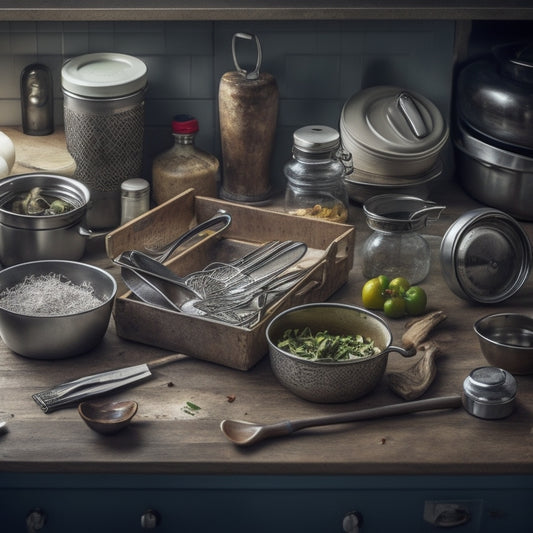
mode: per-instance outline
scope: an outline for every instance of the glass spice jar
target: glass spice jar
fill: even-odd
[[[219,161],[215,156],[195,146],[195,138],[199,128],[197,119],[189,115],[184,114],[175,116],[172,122],[172,133],[174,137],[174,145],[169,149],[158,155],[154,159],[152,167],[152,188],[153,198],[156,204],[160,204],[168,200],[190,188],[194,188],[197,196],[217,197],[217,183],[219,175]]]
[[[287,185],[285,195],[285,209],[288,213],[299,216],[314,217],[331,221],[345,223],[348,219],[348,210],[349,202],[344,183],[344,176],[352,171],[350,155],[343,152],[340,146],[340,136],[337,130],[328,126],[316,125],[309,125],[296,130],[293,135],[292,158],[284,165],[284,173],[287,180]]]

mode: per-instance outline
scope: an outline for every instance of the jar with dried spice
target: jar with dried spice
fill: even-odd
[[[194,188],[196,196],[204,196],[217,197],[217,182],[219,174],[219,161],[215,156],[195,146],[195,138],[199,129],[198,120],[193,116],[182,114],[175,116],[172,122],[172,131],[174,138],[174,145],[168,150],[158,155],[154,159],[152,169],[152,186],[153,198],[156,204],[160,204],[172,198],[190,188]]]
[[[344,184],[344,176],[351,171],[351,159],[348,154],[343,152],[340,145],[340,136],[337,130],[328,126],[316,125],[309,125],[296,130],[293,135],[292,159],[284,165],[284,172],[287,182],[285,197],[285,208],[288,213],[300,216],[314,217],[342,223],[347,222],[349,201]]]

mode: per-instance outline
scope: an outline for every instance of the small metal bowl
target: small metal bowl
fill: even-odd
[[[0,334],[8,348],[20,355],[36,359],[59,359],[71,357],[90,351],[101,341],[108,327],[117,286],[116,282],[112,276],[104,270],[94,266],[79,262],[58,260],[43,260],[15,265],[0,271],[0,293],[24,281],[27,277],[52,274],[58,275],[69,280],[78,286],[84,282],[89,282],[94,290],[93,294],[102,302],[97,306],[81,313],[46,316],[33,316],[12,311],[0,306]]]
[[[528,316],[516,313],[501,313],[488,315],[476,321],[474,325],[474,330],[478,337],[482,353],[489,364],[502,368],[513,374],[521,375],[533,373],[533,318]]]
[[[414,349],[410,351],[391,345],[392,335],[388,326],[380,317],[359,307],[334,303],[318,303],[298,306],[286,310],[273,319],[267,327],[266,333],[272,370],[282,385],[298,396],[309,401],[324,403],[338,403],[352,401],[369,393],[375,389],[384,374],[388,359],[388,352],[397,352],[407,358],[417,353]],[[277,343],[287,329],[302,329],[308,326],[314,332],[327,330],[330,334],[358,334],[372,339],[381,352],[369,357],[344,361],[329,362],[323,361],[311,361],[291,354],[277,347]]]

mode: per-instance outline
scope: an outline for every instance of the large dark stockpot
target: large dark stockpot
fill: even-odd
[[[495,48],[490,56],[471,62],[460,71],[457,80],[457,107],[459,120],[481,136],[486,141],[505,149],[517,152],[533,150],[533,43],[527,44],[510,44]]]
[[[491,56],[476,60],[464,66],[458,74],[456,86],[456,114],[453,132],[453,139],[456,149],[458,178],[465,190],[475,199],[489,206],[499,209],[519,219],[533,220],[533,213],[530,207],[533,196],[533,44],[511,44],[493,49]]]

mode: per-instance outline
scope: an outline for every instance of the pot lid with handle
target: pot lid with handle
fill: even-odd
[[[516,43],[495,47],[490,55],[475,60],[463,66],[458,74],[455,88],[457,113],[460,120],[466,124],[477,136],[494,146],[521,153],[525,150],[529,156],[533,147],[533,138],[530,133],[533,126],[533,42],[531,43]]]
[[[404,159],[424,157],[440,151],[448,137],[448,128],[438,108],[427,98],[417,93],[393,86],[375,86],[361,91],[352,96],[344,105],[341,115],[341,129],[349,141],[353,142],[371,152],[391,158],[400,158]]]

